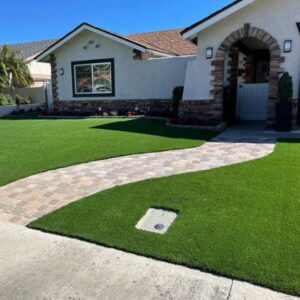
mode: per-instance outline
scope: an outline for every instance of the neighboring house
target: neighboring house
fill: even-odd
[[[54,43],[59,39],[52,39],[50,40],[38,41],[23,43],[7,45],[10,49],[18,53],[21,58],[27,63],[30,73],[34,81],[33,87],[37,87],[42,86],[47,82],[51,81],[51,68],[50,64],[36,61],[35,57]]]
[[[298,13],[300,9],[300,0],[288,0],[288,6],[284,0],[238,0],[197,23],[183,30],[180,35],[180,30],[124,36],[87,24],[82,24],[37,56],[37,61],[51,63],[54,101],[54,108],[58,110],[72,110],[95,111],[100,109],[111,110],[132,110],[136,106],[155,111],[170,111],[170,101],[174,87],[184,85],[184,97],[180,110],[181,115],[205,119],[205,121],[214,124],[235,119],[246,120],[264,120],[270,128],[275,125],[275,109],[278,91],[278,80],[284,71],[289,72],[294,79],[293,128],[297,127],[297,122],[300,74],[300,29]]]

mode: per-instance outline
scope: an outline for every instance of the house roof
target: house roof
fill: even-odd
[[[224,18],[230,15],[256,1],[254,0],[237,0],[208,16],[183,30],[181,33],[185,39],[193,39],[198,32],[214,24]]]
[[[9,48],[14,51],[19,53],[20,57],[25,60],[27,60],[35,56],[39,53],[43,51],[55,43],[58,39],[51,39],[47,40],[37,41],[22,43],[8,45]]]
[[[126,35],[122,35],[85,23],[83,23],[63,37],[61,39],[55,40],[41,51],[36,58],[40,61],[44,60],[49,54],[70,39],[83,30],[89,30],[129,46],[140,51],[145,52],[149,51],[158,55],[165,56],[173,56],[194,55],[197,51],[196,46],[189,42],[183,39],[180,33],[181,29],[170,30],[135,34]]]
[[[126,37],[130,39],[146,46],[152,47],[158,51],[163,51],[170,54],[178,56],[190,55],[194,55],[197,51],[197,47],[192,43],[188,41],[184,40],[181,34],[182,29],[175,29],[173,30],[169,30],[161,31],[127,35]]]
[[[111,35],[116,36],[141,46],[146,49],[150,49],[158,52],[176,56],[192,55],[196,54],[197,50],[196,46],[190,42],[183,39],[181,35],[182,29],[177,29],[143,33],[124,35],[119,35],[110,31],[104,29],[100,29],[103,31]],[[63,39],[48,39],[50,40],[45,40],[28,42],[8,45],[11,50],[18,52],[22,59],[27,60],[36,56],[42,53]]]

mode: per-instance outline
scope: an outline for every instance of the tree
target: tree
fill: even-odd
[[[15,51],[10,50],[8,46],[4,45],[4,46],[0,48],[0,89],[9,88],[16,86],[21,87],[25,87],[30,85],[34,82],[30,74],[27,64],[23,60],[23,59],[19,57],[18,53],[14,52]]]

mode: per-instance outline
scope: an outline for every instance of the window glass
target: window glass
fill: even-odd
[[[111,93],[112,91],[111,69],[111,64],[109,63],[105,63],[107,64],[97,64],[93,66],[93,92],[96,93]]]
[[[100,94],[113,94],[113,89],[114,89],[113,85],[112,74],[113,70],[112,69],[112,63],[107,61],[108,62],[98,62],[87,64],[79,64],[74,63],[73,68],[75,84],[75,94],[91,94],[96,96]]]
[[[76,74],[76,87],[77,93],[90,93],[93,91],[92,88],[92,69],[91,65],[84,65],[82,66],[76,66],[75,70]]]

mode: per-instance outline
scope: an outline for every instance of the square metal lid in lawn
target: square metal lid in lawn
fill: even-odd
[[[172,211],[160,209],[150,208],[147,212],[143,218],[137,223],[136,227],[137,229],[151,232],[155,233],[162,234],[166,233],[170,227],[177,217],[177,213]]]

